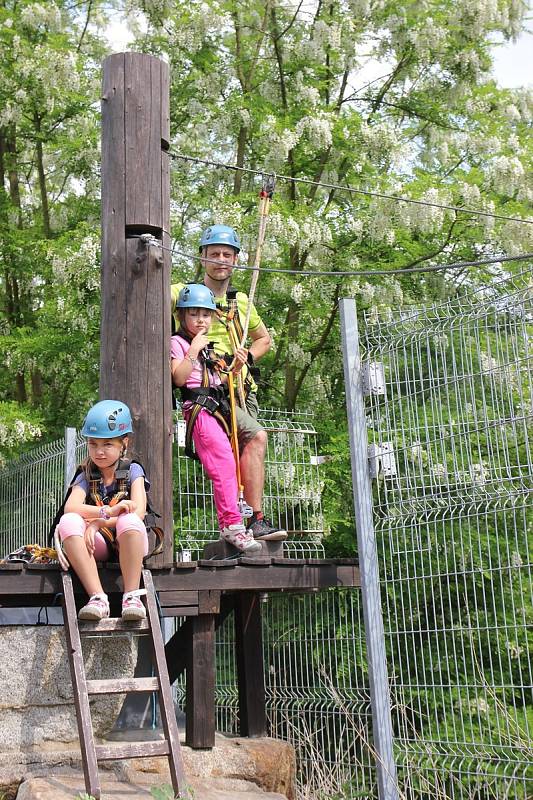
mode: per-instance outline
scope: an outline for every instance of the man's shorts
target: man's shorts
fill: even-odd
[[[236,409],[237,431],[240,452],[251,441],[258,432],[264,429],[257,420],[259,410],[256,393],[251,391],[246,398],[246,411],[237,406]]]

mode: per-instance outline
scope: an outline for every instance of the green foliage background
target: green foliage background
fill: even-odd
[[[169,59],[171,67],[171,151],[324,183],[351,185],[361,194],[278,180],[264,254],[263,266],[295,270],[295,274],[262,274],[257,302],[273,337],[273,347],[262,363],[263,379],[260,401],[264,407],[313,410],[320,431],[320,452],[331,456],[324,468],[323,504],[328,554],[354,554],[353,519],[348,491],[350,476],[338,316],[338,298],[352,297],[371,320],[411,305],[459,296],[521,268],[519,264],[425,274],[400,273],[402,269],[533,251],[533,225],[371,196],[367,191],[527,218],[531,214],[532,91],[501,89],[490,76],[493,37],[515,38],[525,25],[526,4],[510,0],[458,3],[453,0],[332,0],[298,5],[288,0],[173,0],[130,0],[126,3],[6,0],[0,1],[0,353],[0,455],[6,460],[37,441],[60,437],[66,424],[77,427],[97,395],[99,360],[99,137],[100,63],[111,48],[105,38],[108,11],[114,7],[134,32],[132,48]],[[253,261],[260,180],[246,174],[173,160],[171,228],[177,251],[196,254],[199,231],[207,224],[221,221],[238,227],[244,240],[243,262]],[[194,260],[181,257],[174,264],[175,279],[192,279],[197,272]],[[313,272],[371,271],[378,268],[392,271],[390,277],[367,274],[323,278]],[[474,603],[488,578],[481,571],[471,589]],[[495,546],[490,533],[481,547],[488,552]],[[247,288],[248,276],[238,275],[234,283]],[[365,80],[368,61],[377,69]]]

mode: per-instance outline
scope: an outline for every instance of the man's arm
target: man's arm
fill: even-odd
[[[272,344],[270,335],[265,325],[262,323],[248,333],[252,342],[249,349],[255,361],[257,361],[268,352]]]

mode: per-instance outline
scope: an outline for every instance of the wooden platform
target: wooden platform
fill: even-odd
[[[234,614],[235,623],[240,732],[242,736],[266,736],[266,720],[261,611],[261,593],[314,591],[331,588],[360,587],[358,564],[353,559],[301,559],[278,557],[265,557],[264,553],[258,558],[242,556],[223,560],[214,558],[151,569],[162,617],[180,617],[181,623],[165,649],[171,684],[186,670],[186,743],[193,748],[212,748],[215,740],[215,632],[229,614]],[[0,607],[10,608],[59,605],[62,589],[61,574],[57,566],[15,564],[0,564]],[[100,570],[103,588],[109,594],[112,615],[119,615],[122,590],[122,580],[118,564],[108,564]],[[86,601],[86,595],[74,574],[73,583],[78,608]]]

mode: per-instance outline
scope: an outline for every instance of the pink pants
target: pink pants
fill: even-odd
[[[144,556],[148,555],[148,538],[145,526],[139,517],[133,513],[123,513],[117,518],[116,529],[116,540],[120,548],[120,537],[126,531],[134,530],[140,533],[144,538]],[[86,520],[76,513],[70,512],[63,515],[60,519],[58,527],[61,540],[62,542],[71,536],[78,536],[83,537],[87,526]],[[97,532],[95,536],[95,552],[94,556],[96,561],[104,561],[109,559],[109,553],[107,545],[103,535]]]
[[[219,523],[221,529],[233,524],[240,524],[243,520],[238,508],[238,488],[235,462],[229,439],[218,421],[203,408],[197,417],[193,431],[193,440],[197,454],[204,468],[206,473],[213,483],[214,500]],[[188,419],[189,414],[185,411],[184,417]]]

